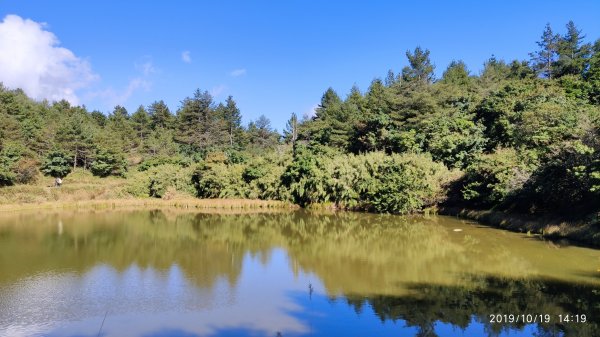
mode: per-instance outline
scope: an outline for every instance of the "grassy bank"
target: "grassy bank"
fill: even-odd
[[[199,199],[190,194],[180,193],[173,193],[167,198],[146,198],[134,197],[126,192],[127,180],[122,178],[100,178],[92,176],[89,172],[82,170],[77,170],[64,179],[63,187],[58,188],[54,187],[52,178],[44,177],[34,184],[18,185],[0,188],[0,211],[10,211],[40,209],[75,209],[84,208],[95,209],[145,207],[170,207],[186,209],[201,209],[205,210],[216,209],[226,210],[231,209],[284,209],[297,208],[297,206],[287,202],[271,200],[241,199]]]
[[[575,241],[589,245],[600,247],[600,214],[593,214],[586,217],[571,218],[556,216],[536,216],[488,210],[478,210],[455,208],[443,208],[439,210],[439,214],[455,216],[475,220],[487,225],[498,228],[518,232],[529,233],[551,239],[566,239]]]

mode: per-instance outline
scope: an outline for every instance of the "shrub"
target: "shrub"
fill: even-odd
[[[173,190],[184,194],[194,195],[195,191],[192,182],[192,176],[193,168],[169,164],[157,166],[143,172],[137,172],[132,175],[128,181],[125,191],[131,195],[137,197],[153,197],[160,198],[164,197],[169,189],[173,195]]]
[[[21,158],[16,164],[14,168],[15,176],[15,182],[21,184],[28,184],[37,181],[39,173],[38,167],[38,163],[36,160],[29,158]]]
[[[43,164],[42,163],[41,171],[46,175],[54,177],[63,178],[67,176],[72,170],[72,166],[71,157],[59,150],[54,150],[49,152]]]
[[[530,177],[532,169],[525,164],[514,149],[500,149],[493,153],[479,156],[474,163],[467,167],[461,190],[463,199],[476,206],[490,206],[499,204],[507,200],[508,197],[515,194],[520,191],[524,184]]]
[[[149,170],[150,168],[162,165],[168,164],[179,165],[185,167],[189,166],[190,162],[189,160],[185,160],[184,158],[179,156],[173,157],[158,156],[156,157],[152,157],[144,159],[137,169],[140,172]]]
[[[23,184],[35,181],[38,175],[37,162],[31,158],[35,155],[23,145],[19,143],[8,142],[4,144],[2,149],[0,152],[0,186],[7,186],[16,183]]]
[[[116,176],[123,176],[127,170],[127,164],[124,158],[122,153],[110,150],[101,149],[97,151],[95,158],[90,167],[92,173],[96,176],[102,177],[106,177],[111,175]]]
[[[439,201],[443,194],[443,176],[449,172],[443,164],[433,162],[429,156],[412,154],[399,154],[387,155],[381,152],[355,156],[351,155],[317,156],[305,152],[290,165],[282,176],[282,184],[290,189],[293,201],[303,206],[315,203],[334,202],[338,207],[354,209],[363,209],[371,211],[404,214],[414,212]]]
[[[531,212],[547,211],[556,212],[564,211],[570,213],[578,209],[594,211],[600,210],[600,195],[597,190],[600,154],[592,147],[577,141],[561,144],[560,148],[553,151],[543,158],[539,168],[533,172],[531,178],[524,187],[524,191],[518,201],[518,206]]]
[[[248,186],[244,181],[242,177],[244,170],[244,166],[239,164],[231,165],[227,165],[223,163],[214,163],[200,165],[194,172],[192,178],[193,183],[198,197],[205,198],[244,198],[248,196]]]

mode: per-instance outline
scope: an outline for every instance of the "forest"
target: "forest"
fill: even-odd
[[[241,112],[232,96],[219,103],[206,91],[197,90],[183,100],[176,111],[171,111],[161,99],[130,112],[120,105],[108,114],[63,102],[33,101],[22,90],[0,86],[0,190],[22,185],[38,184],[43,176],[66,178],[63,186],[69,185],[69,173],[82,170],[102,179],[122,178],[122,198],[161,198],[179,196],[206,198],[240,198],[290,201],[303,207],[318,206],[383,213],[408,214],[442,206],[500,210],[530,214],[597,215],[600,210],[600,38],[593,43],[570,21],[559,34],[548,24],[537,42],[538,48],[521,60],[506,61],[493,56],[486,61],[480,74],[472,74],[462,60],[451,61],[439,79],[435,77],[429,49],[418,47],[405,53],[409,64],[397,73],[391,70],[382,78],[375,78],[365,92],[355,86],[345,97],[331,88],[325,90],[314,116],[298,116],[292,113],[285,129],[278,133],[265,115],[243,126]]]

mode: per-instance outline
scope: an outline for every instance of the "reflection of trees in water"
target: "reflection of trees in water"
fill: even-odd
[[[414,291],[412,295],[396,296],[372,296],[364,297],[351,295],[347,296],[347,303],[358,311],[363,310],[364,306],[369,305],[381,320],[404,320],[408,326],[418,327],[422,336],[435,336],[432,326],[437,322],[448,323],[465,330],[473,318],[484,325],[484,329],[489,336],[496,336],[509,329],[522,329],[525,323],[499,323],[490,324],[490,314],[551,314],[551,323],[537,323],[537,336],[600,336],[600,293],[597,287],[543,279],[525,280],[491,277],[473,276],[473,282],[466,286],[454,285],[414,284],[409,287]],[[589,323],[560,323],[558,314],[586,314]]]
[[[226,278],[233,287],[241,276],[244,254],[256,256],[266,265],[273,247],[284,247],[290,258],[290,267],[295,274],[301,271],[315,273],[331,296],[346,295],[349,304],[359,313],[366,304],[371,305],[382,320],[406,320],[408,324],[419,327],[421,336],[435,336],[434,323],[440,320],[465,329],[473,314],[484,323],[489,334],[497,334],[504,325],[487,325],[490,313],[583,313],[596,318],[600,313],[593,303],[599,299],[591,287],[548,281],[527,281],[537,260],[510,247],[492,247],[481,237],[451,236],[447,227],[438,225],[435,221],[452,221],[445,218],[425,218],[349,213],[308,214],[304,212],[261,214],[212,214],[154,211],[41,214],[0,219],[0,256],[11,258],[0,259],[0,284],[46,270],[69,269],[84,271],[99,263],[106,263],[121,271],[134,264],[166,271],[175,263],[198,287],[211,288],[219,278]],[[540,334],[551,336],[557,331],[576,331],[584,336],[598,332],[597,323],[561,326],[554,324],[541,326]],[[466,270],[471,274],[494,275],[498,277],[465,277]],[[543,252],[550,259],[560,251]],[[62,224],[60,234],[57,225],[60,220]]]

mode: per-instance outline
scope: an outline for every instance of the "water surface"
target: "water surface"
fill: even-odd
[[[161,210],[13,213],[0,215],[0,336],[481,336],[600,336],[600,251],[566,244],[549,242],[523,234],[505,232],[449,217],[406,217],[352,213],[330,214],[313,214],[302,212],[239,214],[211,214]],[[550,315],[550,322],[536,323],[510,322],[490,323],[490,314],[510,315]],[[580,316],[561,322],[559,315],[586,315],[586,323],[573,322]]]

